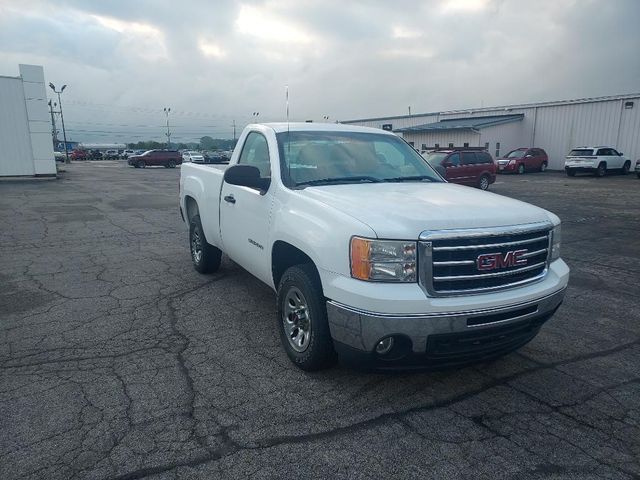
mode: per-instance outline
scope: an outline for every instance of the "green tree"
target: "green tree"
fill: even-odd
[[[208,136],[203,136],[200,140],[200,148],[203,150],[212,150],[216,149],[216,142],[212,137]]]

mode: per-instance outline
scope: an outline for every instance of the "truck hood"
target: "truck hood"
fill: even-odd
[[[558,223],[557,217],[549,212],[533,205],[499,195],[464,186],[446,183],[389,183],[369,184],[357,184],[307,187],[299,193],[343,212],[366,224],[375,231],[379,238],[396,239],[417,239],[421,231],[432,230],[505,226],[546,221]]]

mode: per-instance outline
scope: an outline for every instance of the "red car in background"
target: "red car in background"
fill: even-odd
[[[72,160],[86,160],[89,158],[89,154],[90,153],[85,150],[77,149],[72,151],[69,155]]]
[[[533,172],[544,172],[548,165],[548,157],[545,151],[540,148],[531,148],[526,147],[513,150],[503,157],[497,160],[499,173],[516,172],[523,175],[526,171]]]
[[[129,165],[133,166],[136,168],[144,168],[147,166],[163,166],[166,168],[174,168],[182,163],[182,156],[178,151],[172,150],[150,150],[138,155],[129,156],[127,160]]]
[[[475,149],[471,147],[464,147],[441,150],[436,150],[429,153],[425,158],[433,168],[434,167],[448,182],[477,187],[483,190],[487,190],[490,184],[494,183],[496,178],[496,165],[490,154],[485,150],[479,148]]]

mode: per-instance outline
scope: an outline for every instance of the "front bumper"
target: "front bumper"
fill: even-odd
[[[497,171],[501,173],[507,173],[507,172],[511,173],[516,171],[516,165],[515,163],[511,164],[507,163],[502,163],[498,162],[498,169]]]
[[[365,311],[349,307],[333,301],[327,301],[327,311],[331,333],[337,351],[343,362],[357,366],[382,370],[393,369],[440,368],[464,365],[500,356],[521,347],[535,337],[541,327],[555,312],[563,301],[566,288],[562,288],[552,293],[536,299],[500,307],[445,313],[403,315],[399,316]],[[379,341],[388,336],[394,336],[396,348],[383,357],[375,353],[375,348]]]

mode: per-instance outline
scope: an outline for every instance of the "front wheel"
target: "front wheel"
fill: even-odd
[[[545,162],[543,162],[540,167],[540,172],[545,172],[547,168],[547,163]]]
[[[173,160],[169,160],[167,164],[167,168],[175,168],[176,166],[176,162]]]
[[[137,167],[140,168],[145,168],[146,166],[146,165],[145,161],[141,160],[137,162]]]
[[[525,172],[525,168],[524,164],[520,164],[517,170],[518,174],[524,174]]]
[[[482,190],[487,190],[489,187],[490,181],[488,175],[482,175],[479,180],[478,187]]]
[[[291,267],[285,271],[279,283],[277,293],[279,331],[282,345],[293,364],[304,371],[315,371],[327,368],[334,364],[337,359],[329,329],[325,302],[319,277],[317,272],[312,264],[302,264]]]
[[[209,244],[206,240],[202,227],[199,215],[194,215],[190,222],[189,237],[192,262],[196,271],[203,274],[212,273],[218,270],[220,266],[222,253],[220,249]]]
[[[629,173],[630,169],[630,161],[626,161],[622,169],[622,173],[623,175],[627,175]]]

